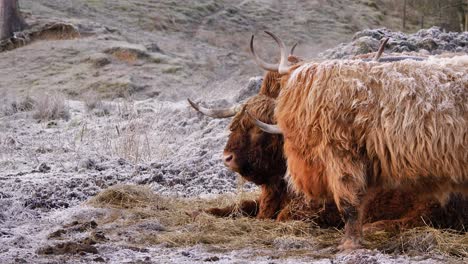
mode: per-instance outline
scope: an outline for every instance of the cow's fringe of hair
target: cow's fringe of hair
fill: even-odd
[[[242,110],[234,116],[232,122],[231,120],[230,129],[231,131],[239,127],[242,131],[246,131],[251,127],[255,126],[250,116],[243,113],[247,111],[252,115],[259,119],[261,121],[271,123],[274,118],[274,113],[273,109],[275,105],[274,99],[268,96],[262,95],[258,95],[249,99],[244,105]]]
[[[258,93],[272,98],[277,98],[280,92],[281,88],[281,84],[280,82],[281,76],[279,73],[275,72],[266,72],[263,78],[262,84]]]
[[[424,62],[408,60],[390,63],[365,62],[354,60],[333,60],[320,63],[306,63],[295,66],[283,79],[282,89],[277,103],[276,114],[277,120],[286,137],[285,148],[289,169],[293,169],[291,157],[304,159],[304,164],[313,164],[313,160],[318,157],[325,167],[324,174],[314,176],[327,178],[327,186],[332,192],[336,202],[358,203],[358,194],[364,192],[367,186],[374,184],[411,187],[416,190],[441,194],[453,191],[468,192],[468,55],[450,58],[430,58]],[[304,191],[304,182],[314,182],[309,175],[300,175],[290,171],[296,187]],[[296,184],[303,180],[302,187]]]

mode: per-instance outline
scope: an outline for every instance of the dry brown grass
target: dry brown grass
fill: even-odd
[[[150,161],[152,157],[152,151],[150,141],[150,137],[149,132],[152,124],[143,123],[143,121],[138,119],[131,119],[125,126],[117,127],[116,128],[118,135],[113,145],[114,147],[113,149],[117,156],[124,158],[136,164],[142,161]]]
[[[125,221],[120,221],[118,230],[125,230],[142,221],[153,221],[161,223],[166,229],[161,232],[141,232],[138,237],[132,240],[137,245],[163,244],[171,247],[180,247],[198,244],[210,245],[221,251],[246,248],[259,249],[265,248],[280,249],[287,249],[280,254],[294,255],[325,256],[322,254],[334,254],[342,236],[341,230],[317,228],[314,223],[298,221],[278,222],[241,217],[231,218],[217,218],[198,211],[213,206],[224,206],[239,200],[239,197],[223,196],[211,200],[196,198],[189,199],[162,197],[156,194],[149,189],[141,186],[124,185],[110,188],[105,190],[89,201],[90,205],[97,207],[118,209],[129,213],[132,217],[124,217]],[[376,249],[382,252],[391,253],[421,254],[426,253],[439,254],[457,258],[468,258],[468,235],[456,233],[448,230],[438,230],[427,226],[413,229],[400,233],[393,234],[384,232],[377,232],[366,236],[364,246],[369,249]],[[255,193],[243,194],[244,198],[259,195]]]
[[[51,94],[41,94],[34,98],[33,110],[33,118],[43,121],[63,119],[68,120],[70,117],[69,106],[67,105],[65,97],[61,94],[57,93]]]
[[[129,47],[115,47],[104,50],[104,53],[110,54],[118,60],[126,63],[131,64],[135,63],[138,59],[145,59],[149,57],[148,52],[147,54],[145,50],[142,50],[137,48]]]
[[[7,116],[15,114],[19,112],[25,112],[33,110],[35,102],[29,95],[22,98],[16,98],[12,99],[10,98],[4,97],[4,101],[3,99],[0,106],[0,116]]]
[[[44,25],[42,29],[37,31],[31,32],[29,37],[35,40],[63,40],[79,38],[80,34],[77,28],[73,25],[68,23],[59,22],[57,23],[51,23]]]
[[[91,91],[86,94],[85,95],[83,101],[87,111],[97,116],[106,116],[110,115],[111,111],[112,111],[111,106],[109,103],[105,103],[96,92]]]
[[[0,41],[0,52],[14,49],[20,47],[37,40],[63,40],[79,38],[80,34],[77,28],[73,25],[69,23],[61,22],[45,22],[41,21],[41,22],[34,24],[29,28],[21,32],[16,32],[14,37],[4,40]]]
[[[137,62],[138,57],[135,53],[128,50],[119,50],[114,52],[113,51],[112,55],[119,60],[122,61],[126,62],[130,64],[135,62],[136,60]]]

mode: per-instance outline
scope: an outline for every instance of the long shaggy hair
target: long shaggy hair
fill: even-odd
[[[266,73],[265,74],[263,78],[262,84],[260,88],[259,93],[260,94],[267,96],[271,98],[277,98],[280,92],[281,88],[281,76],[279,73],[270,71]]]
[[[424,61],[405,60],[391,63],[366,62],[353,60],[335,60],[318,63],[306,63],[295,66],[282,80],[282,87],[275,112],[278,123],[285,136],[285,154],[288,158],[288,168],[295,187],[312,198],[330,189],[338,206],[343,202],[355,205],[359,203],[358,195],[366,191],[367,186],[404,186],[419,191],[435,193],[441,198],[452,191],[468,192],[468,55],[450,58],[435,58]],[[318,166],[324,166],[320,173],[310,174],[304,173]],[[321,190],[308,190],[313,182],[321,182]]]

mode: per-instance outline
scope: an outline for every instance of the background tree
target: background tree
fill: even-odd
[[[458,0],[457,2],[456,0],[455,7],[456,7],[459,20],[460,30],[463,31],[468,31],[468,0]]]
[[[19,7],[18,0],[0,0],[0,40],[6,39],[12,36],[14,32],[23,30],[27,26],[19,11]]]

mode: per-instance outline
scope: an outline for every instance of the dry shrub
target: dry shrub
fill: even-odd
[[[239,201],[239,197],[227,196],[221,196],[215,199],[187,198],[173,198],[159,196],[147,188],[139,186],[124,185],[108,188],[89,201],[90,205],[103,208],[117,208],[122,210],[122,215],[128,215],[120,219],[114,219],[109,232],[124,233],[140,223],[147,222],[161,223],[164,227],[164,231],[159,232],[141,231],[131,241],[136,246],[147,246],[153,244],[162,244],[172,247],[183,247],[198,244],[210,245],[221,251],[246,248],[255,249],[276,249],[279,256],[302,256],[325,257],[337,252],[336,247],[340,243],[343,233],[339,230],[318,228],[314,223],[301,221],[277,222],[269,220],[260,220],[245,217],[219,218],[203,213],[199,210],[215,206],[220,207]],[[439,230],[429,227],[421,227],[394,234],[383,232],[376,232],[365,237],[365,247],[369,249],[376,249],[386,253],[424,254],[428,253],[448,256],[452,258],[468,258],[468,235],[456,233],[446,230]],[[251,193],[242,195],[254,197],[259,193]]]
[[[112,109],[111,105],[102,101],[97,93],[93,92],[90,92],[84,96],[84,104],[88,112],[92,113],[97,116],[105,116],[110,115]]]
[[[118,156],[136,163],[143,161],[150,161],[152,157],[152,151],[150,145],[150,141],[149,130],[151,126],[137,119],[133,119],[135,120],[130,120],[126,126],[119,128],[118,126],[116,127],[118,135],[117,139],[114,146],[115,152]]]
[[[12,115],[19,112],[25,112],[30,111],[33,109],[35,102],[30,96],[26,96],[26,97],[19,99],[10,100],[8,99],[4,100],[1,107],[1,113],[3,116],[7,116]]]
[[[61,94],[55,93],[53,94],[45,94],[37,96],[35,99],[33,118],[43,121],[61,119],[68,120],[70,117],[69,107],[66,103],[65,97]]]

